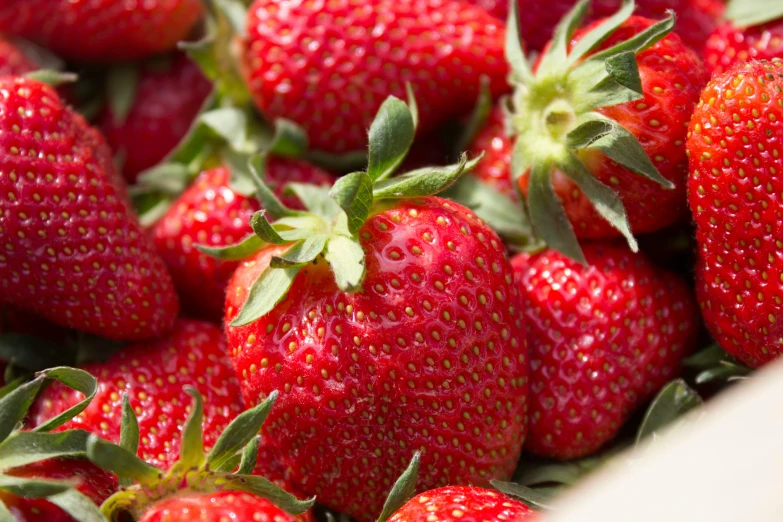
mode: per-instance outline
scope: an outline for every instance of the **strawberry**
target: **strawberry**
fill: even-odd
[[[475,137],[470,146],[471,152],[478,154],[484,150],[484,157],[471,174],[492,187],[499,192],[510,197],[517,197],[517,192],[512,183],[509,169],[513,147],[512,137],[508,136],[505,112],[499,107],[495,107],[489,115],[484,125]]]
[[[481,9],[456,0],[381,0],[359,5],[350,0],[304,2],[300,0],[256,0],[251,5],[247,21],[247,38],[243,43],[243,75],[257,107],[268,119],[288,118],[303,127],[313,148],[335,153],[363,150],[367,142],[366,130],[387,95],[404,96],[409,82],[419,104],[422,133],[454,116],[470,112],[479,92],[479,78],[485,74],[491,81],[491,91],[495,96],[507,90],[507,68],[503,59],[504,28],[500,22]]]
[[[553,247],[577,259],[582,259],[577,238],[609,238],[624,235],[634,250],[638,247],[631,233],[653,232],[674,222],[684,213],[687,166],[684,143],[685,127],[707,76],[701,63],[676,35],[670,34],[672,18],[657,23],[645,18],[628,16],[634,4],[629,0],[615,17],[571,34],[586,10],[584,1],[564,20],[555,38],[531,72],[518,43],[510,43],[513,78],[518,85],[508,123],[503,121],[501,109],[496,109],[487,130],[479,134],[472,148],[489,147],[489,161],[476,174],[508,193],[508,178],[515,178],[528,200],[531,220],[538,234]],[[506,173],[502,173],[502,161],[510,156]]]
[[[25,38],[44,46],[65,58],[81,61],[116,61],[140,59],[151,55],[173,50],[178,42],[186,38],[202,16],[204,9],[200,0],[147,0],[132,6],[126,2],[114,0],[90,0],[75,2],[68,0],[5,0],[0,7],[0,32]]]
[[[496,491],[469,486],[447,486],[422,493],[410,500],[390,518],[388,522],[453,522],[470,520],[477,521],[513,521],[534,520],[538,519],[538,513],[518,500],[512,499]]]
[[[528,342],[531,348],[530,411],[530,433],[525,448],[538,455],[559,459],[570,459],[592,454],[611,440],[631,413],[677,374],[682,360],[694,347],[698,332],[698,311],[688,286],[674,274],[658,269],[640,254],[633,254],[624,246],[599,243],[583,245],[588,264],[583,265],[550,249],[534,254],[520,254],[512,260],[523,302]]]
[[[702,49],[705,41],[721,17],[724,7],[721,0],[639,0],[635,14],[654,19],[661,19],[667,16],[667,11],[671,9],[677,13],[678,19],[676,31],[687,45],[698,52]],[[533,0],[516,0],[519,6],[521,34],[526,44],[533,50],[541,50],[552,36],[554,28],[564,15],[576,4],[576,0],[560,0],[544,3]],[[590,15],[592,19],[610,16],[621,5],[621,0],[593,0],[590,4]],[[501,0],[470,0],[504,21],[508,16],[508,3]]]
[[[110,147],[124,159],[123,172],[126,179],[132,183],[140,172],[157,164],[177,145],[187,132],[212,88],[212,84],[202,75],[198,67],[184,55],[176,54],[163,61],[159,59],[144,65],[138,73],[138,79],[127,114],[119,114],[109,103],[100,116],[98,125],[104,134]]]
[[[99,377],[99,388],[94,400],[86,410],[65,424],[62,428],[79,428],[113,441],[119,441],[121,421],[121,395],[127,392],[131,405],[139,417],[140,441],[139,456],[149,463],[166,470],[178,459],[180,448],[180,429],[188,414],[190,398],[182,389],[185,384],[191,384],[204,395],[207,401],[204,428],[206,445],[211,447],[220,433],[244,408],[239,388],[226,352],[225,342],[220,329],[207,323],[180,319],[171,333],[162,338],[130,346],[116,353],[105,362],[86,365],[85,370]],[[43,392],[33,413],[32,422],[37,425],[41,420],[63,412],[81,400],[79,392],[54,385]]]
[[[111,155],[100,134],[64,104],[54,89],[38,82],[16,77],[0,78],[0,290],[0,302],[34,312],[55,323],[114,339],[135,340],[162,334],[172,326],[178,310],[178,302],[164,264],[143,232],[127,198],[127,192],[111,161]]]
[[[758,367],[781,354],[781,327],[780,306],[781,273],[777,265],[781,244],[776,232],[782,207],[777,195],[783,190],[783,179],[778,174],[783,168],[783,164],[776,151],[782,146],[778,123],[783,120],[783,61],[777,59],[771,62],[752,62],[736,65],[726,72],[715,77],[706,88],[691,120],[687,144],[690,159],[689,202],[696,225],[697,255],[697,295],[707,327],[717,342],[734,357],[751,367]]]
[[[38,64],[13,42],[9,39],[4,37],[0,33],[0,77],[7,76],[21,75],[39,69]]]
[[[203,522],[222,522],[230,520],[268,522],[294,522],[312,520],[309,515],[301,516],[294,516],[287,513],[268,500],[243,492],[223,491],[218,493],[206,494],[198,494],[170,497],[150,507],[138,522],[188,522],[196,519]]]
[[[252,232],[249,223],[250,216],[261,207],[254,198],[246,197],[230,187],[230,171],[222,166],[202,172],[193,183],[172,205],[164,216],[155,226],[154,231],[157,248],[170,270],[184,307],[190,314],[217,322],[221,320],[224,309],[226,287],[231,276],[238,265],[237,261],[219,261],[197,250],[193,245],[200,243],[215,247],[226,246],[239,241]],[[283,194],[287,182],[303,182],[329,186],[333,178],[322,170],[301,161],[272,158],[267,165],[266,178],[277,194],[292,208],[302,208],[300,202],[293,196]]]
[[[754,2],[741,2],[734,0],[729,3],[726,15],[726,22],[717,27],[709,37],[704,53],[705,61],[713,75],[723,73],[736,63],[751,60],[771,60],[775,58],[783,58],[783,6],[771,4],[758,4]]]
[[[452,483],[488,484],[491,479],[511,476],[526,432],[527,347],[522,340],[521,309],[504,248],[494,231],[465,207],[433,196],[477,163],[463,156],[458,165],[420,170],[395,178],[388,178],[403,161],[415,133],[414,118],[403,102],[390,96],[369,129],[369,167],[339,179],[328,195],[323,188],[291,184],[310,212],[294,213],[273,200],[264,205],[274,224],[261,212],[250,220],[257,239],[248,238],[234,248],[244,251],[254,245],[258,253],[241,263],[228,286],[225,329],[245,400],[251,405],[278,389],[280,393],[266,432],[279,452],[293,483],[328,506],[365,521],[381,513],[382,499],[417,447],[423,451],[420,490]]]
[[[99,505],[117,490],[118,486],[116,477],[87,461],[74,459],[61,458],[37,462],[10,470],[6,474],[14,477],[38,480],[79,480],[79,484],[76,489],[98,505]],[[0,498],[17,520],[31,522],[73,522],[73,518],[59,507],[45,499],[25,498],[0,492]]]

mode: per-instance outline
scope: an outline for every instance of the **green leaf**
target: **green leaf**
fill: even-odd
[[[355,234],[368,218],[370,209],[373,202],[373,181],[366,172],[354,172],[339,179],[335,182],[329,193],[330,195],[346,213],[348,224],[348,228],[351,234]]]
[[[597,53],[591,56],[586,62],[603,62],[610,57],[629,51],[637,54],[651,47],[668,35],[673,29],[675,25],[675,16],[673,11],[669,11],[668,17],[652,25],[643,31],[635,35],[629,39],[621,42],[610,48]]]
[[[20,386],[0,399],[0,441],[5,440],[23,418],[26,414],[43,384],[43,379],[39,378]]]
[[[520,37],[521,34],[519,20],[519,7],[518,3],[514,1],[509,2],[510,7],[507,22],[507,26],[505,42],[505,57],[511,69],[511,76],[510,80],[512,84],[520,84],[532,85],[534,77],[530,65],[526,57]]]
[[[40,498],[64,492],[76,484],[74,481],[52,481],[17,477],[6,475],[0,475],[0,490],[5,491],[14,495],[29,498]]]
[[[607,118],[597,113],[590,113],[583,118],[587,123],[591,120],[597,120],[612,127],[610,132],[601,132],[583,148],[599,150],[608,157],[629,170],[650,180],[668,189],[674,189],[674,184],[662,176],[645,152],[644,149],[635,136],[615,121]],[[580,132],[582,125],[571,133]],[[571,143],[571,134],[569,134],[569,143]]]
[[[221,434],[207,458],[208,465],[212,468],[217,467],[251,442],[258,434],[278,396],[278,391],[273,391],[263,402],[237,416]]]
[[[417,129],[419,124],[419,111],[412,85],[410,82],[406,82],[406,86],[407,104],[412,116],[414,129]]]
[[[715,367],[706,369],[698,374],[695,379],[696,384],[701,385],[717,381],[722,381],[729,382],[737,380],[741,380],[748,377],[753,371],[743,366],[732,363],[723,362]]]
[[[622,6],[616,13],[609,17],[604,19],[600,24],[581,38],[573,47],[568,56],[567,63],[567,68],[570,68],[590,52],[595,49],[604,41],[616,31],[633,13],[635,5],[633,0],[623,0]]]
[[[39,377],[56,380],[69,387],[82,393],[85,397],[85,399],[53,418],[35,427],[32,431],[43,432],[50,431],[61,426],[86,409],[96,394],[98,384],[96,379],[90,374],[83,370],[63,366],[50,369],[38,373]]]
[[[403,506],[413,495],[416,489],[420,464],[420,458],[421,454],[418,450],[414,455],[408,467],[400,476],[395,483],[386,499],[381,513],[376,522],[384,522]]]
[[[379,181],[387,178],[393,174],[405,158],[416,134],[413,115],[406,104],[394,96],[389,96],[381,106],[370,128],[369,135],[369,152],[367,173],[373,181]]]
[[[26,78],[54,87],[75,82],[79,80],[77,74],[48,69],[40,69],[35,71],[30,72],[23,75]]]
[[[577,483],[587,475],[607,461],[607,455],[600,455],[563,462],[555,462],[535,460],[531,462],[524,460],[520,464],[521,473],[515,476],[515,483],[526,486],[535,486],[547,484],[551,485],[556,484],[569,486]]]
[[[317,234],[298,241],[281,255],[272,257],[270,265],[273,269],[286,268],[303,267],[315,260],[317,256],[322,253],[326,245],[328,236],[325,234]]]
[[[56,505],[71,516],[75,520],[82,522],[108,522],[100,510],[91,499],[73,488],[69,490],[53,495],[47,497],[48,501]]]
[[[454,152],[458,154],[467,149],[481,130],[483,129],[492,109],[492,98],[490,88],[490,81],[488,76],[482,75],[479,80],[479,92],[476,104],[454,147]]]
[[[232,474],[237,469],[241,462],[242,458],[242,454],[235,454],[226,460],[218,467],[213,469],[213,471]]]
[[[329,238],[324,256],[331,267],[334,274],[336,284],[342,291],[350,293],[358,291],[365,274],[365,256],[363,248],[357,240],[339,235]]]
[[[122,415],[120,437],[120,441],[119,445],[130,453],[135,455],[138,451],[139,439],[139,427],[137,417],[130,404],[128,393],[124,393],[122,399]],[[119,477],[120,486],[127,487],[132,485],[132,481],[124,477]]]
[[[162,471],[140,459],[134,454],[119,446],[106,441],[94,435],[90,435],[87,441],[87,455],[90,461],[102,468],[115,474],[119,477],[130,478],[144,486],[154,486],[162,476]]]
[[[276,156],[287,157],[301,157],[308,148],[308,138],[305,130],[291,120],[279,118],[275,120],[275,129],[271,142],[268,147],[268,152]]]
[[[182,430],[182,439],[181,444],[180,459],[175,465],[178,469],[183,471],[200,468],[205,461],[202,426],[203,418],[203,402],[202,397],[198,390],[191,386],[185,386],[185,390],[193,399],[190,413]]]
[[[329,192],[330,189],[326,187],[303,183],[289,183],[286,190],[296,195],[308,210],[314,214],[323,218],[328,221],[332,220],[342,211],[336,201],[330,197]]]
[[[260,437],[256,436],[244,447],[241,458],[237,474],[252,474],[252,473],[256,466],[260,444]]]
[[[298,515],[303,513],[310,509],[315,502],[315,497],[305,501],[300,500],[275,484],[260,476],[250,475],[234,475],[228,477],[224,489],[244,491],[260,497],[265,498],[281,509],[293,515]]]
[[[688,386],[684,380],[678,378],[664,386],[650,405],[638,430],[636,440],[637,444],[645,438],[659,432],[676,419],[689,411],[702,405],[703,401],[699,394]]]
[[[276,245],[282,245],[289,242],[281,237],[274,229],[265,216],[266,210],[261,210],[256,212],[255,212],[251,218],[250,224],[255,234],[265,242]]]
[[[729,0],[724,17],[736,26],[743,28],[758,25],[776,20],[783,17],[783,4],[778,0]]]
[[[298,216],[304,213],[297,211],[288,208],[280,201],[265,181],[265,177],[267,160],[267,155],[265,154],[257,154],[251,157],[248,164],[251,177],[256,187],[256,194],[263,207],[273,219],[278,219],[289,216]]]
[[[504,494],[511,496],[520,500],[527,505],[538,510],[549,510],[552,506],[552,496],[545,493],[539,490],[511,482],[506,482],[498,480],[492,480],[491,485]]]
[[[180,163],[163,163],[142,172],[137,179],[137,184],[148,190],[155,190],[167,195],[174,197],[179,196],[187,188],[191,181],[191,174],[187,166]]]
[[[69,457],[84,456],[86,452],[86,444],[89,433],[82,430],[67,430],[59,433],[43,433],[27,431],[15,431],[0,444],[0,469],[5,470],[48,459],[60,457]]]
[[[612,79],[617,83],[636,93],[643,98],[643,89],[638,67],[636,56],[633,52],[627,51],[608,58],[605,63],[607,72]]]
[[[551,172],[552,166],[547,164],[535,164],[531,172],[528,193],[528,205],[532,224],[537,234],[552,248],[581,263],[586,264],[585,258],[570,222],[560,201],[555,194],[551,180]]]
[[[560,169],[576,184],[593,205],[597,212],[608,222],[625,237],[632,252],[638,252],[639,248],[631,230],[624,206],[619,196],[607,186],[597,180],[577,156],[572,152],[564,164],[559,165]]]
[[[73,354],[71,350],[66,349],[65,343],[54,342],[29,335],[14,333],[2,333],[0,337],[0,360],[10,362],[15,366],[30,371],[39,371],[51,366],[73,363]]]
[[[587,12],[587,8],[589,4],[589,0],[580,0],[566,15],[557,26],[555,29],[550,48],[542,57],[538,69],[538,76],[542,76],[556,71],[568,69],[567,49],[574,33],[584,19]]]
[[[246,29],[247,25],[247,8],[240,0],[212,0],[213,4],[229,23],[234,33],[242,39],[247,39]]]
[[[140,77],[138,66],[134,64],[128,64],[126,65],[117,65],[110,68],[106,78],[106,86],[109,104],[112,112],[112,117],[115,125],[122,125],[126,120],[135,100]]]
[[[248,123],[246,113],[239,109],[231,107],[217,108],[204,113],[199,116],[199,121],[218,136],[227,142],[230,147],[236,151],[243,152],[247,144],[247,129]]]
[[[224,261],[237,261],[245,259],[256,253],[267,244],[255,234],[250,234],[238,243],[223,247],[212,247],[204,245],[194,245],[197,250],[216,259]]]
[[[702,369],[711,367],[719,364],[724,361],[731,360],[730,356],[717,344],[712,344],[688,357],[683,362],[685,366],[693,368]]]
[[[412,171],[404,175],[380,182],[376,182],[373,188],[373,195],[375,199],[405,199],[433,195],[441,192],[452,186],[465,173],[474,168],[483,157],[484,153],[468,162],[467,155],[463,153],[458,164],[442,167],[428,167]]]
[[[286,295],[294,279],[302,268],[275,269],[267,268],[251,287],[248,298],[239,313],[230,324],[234,326],[243,326],[254,321],[270,312]]]

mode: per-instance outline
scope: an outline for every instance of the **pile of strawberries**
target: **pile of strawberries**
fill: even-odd
[[[712,395],[783,353],[783,4],[714,0],[273,0],[3,0],[0,4],[0,366],[0,521],[312,521],[338,518],[403,522],[542,520],[551,497]]]

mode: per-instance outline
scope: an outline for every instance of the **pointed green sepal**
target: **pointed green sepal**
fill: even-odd
[[[108,95],[108,102],[111,109],[113,121],[115,125],[123,125],[135,101],[140,79],[139,67],[135,64],[122,64],[110,68],[106,78],[106,88]]]
[[[92,500],[88,497],[75,489],[70,489],[63,492],[48,496],[47,500],[69,514],[75,520],[82,522],[108,522],[106,518]]]
[[[199,117],[199,121],[215,135],[223,140],[235,151],[244,151],[248,143],[247,129],[248,125],[248,121],[246,113],[242,110],[234,107],[224,107],[215,109],[202,113]]]
[[[342,177],[335,182],[329,194],[345,212],[348,220],[348,228],[351,234],[355,234],[368,218],[370,209],[373,202],[373,181],[367,173],[363,172],[355,172]]]
[[[428,167],[415,170],[403,175],[384,181],[376,182],[373,188],[373,195],[375,199],[396,199],[422,197],[437,194],[451,187],[464,173],[473,169],[483,157],[483,152],[478,156],[468,161],[467,154],[463,153],[458,164],[442,167]]]
[[[376,522],[385,522],[412,497],[416,489],[420,464],[421,453],[418,450],[414,455],[405,471],[400,476],[395,483],[386,499],[381,513]]]
[[[202,397],[198,390],[191,386],[186,386],[185,390],[193,399],[190,413],[182,429],[182,435],[179,461],[174,465],[175,472],[184,472],[191,470],[199,469],[205,461],[202,424],[203,420],[203,402]]]
[[[529,487],[514,483],[497,480],[492,480],[491,484],[499,491],[514,498],[518,499],[527,505],[538,510],[550,510],[552,507],[552,496],[545,493]]]
[[[482,75],[479,80],[479,92],[476,103],[472,112],[457,141],[453,150],[456,155],[465,150],[467,150],[479,132],[483,129],[488,118],[492,110],[492,98],[490,88],[490,81],[488,76]]]
[[[211,467],[219,466],[224,460],[232,456],[247,445],[252,439],[258,435],[278,396],[278,391],[273,391],[263,402],[237,416],[223,432],[216,442],[207,459],[207,463]]]
[[[274,133],[268,148],[269,153],[279,157],[300,157],[307,151],[308,145],[308,138],[304,129],[292,121],[282,118],[275,119],[275,126]]]
[[[126,392],[122,398],[122,413],[120,437],[120,441],[119,446],[126,450],[130,453],[135,455],[138,451],[139,439],[139,427],[137,417],[130,404],[129,396]],[[132,485],[132,480],[126,477],[119,477],[119,482],[121,486],[126,487]]]
[[[619,43],[607,49],[601,51],[589,57],[587,61],[604,61],[610,57],[626,52],[632,52],[636,54],[648,49],[671,33],[675,26],[676,21],[676,17],[673,11],[669,11],[667,17],[656,23],[630,38]]]
[[[519,7],[517,2],[509,2],[510,7],[507,22],[507,26],[505,42],[505,57],[511,68],[510,83],[515,84],[528,84],[532,83],[533,77],[532,69],[526,57],[520,35],[521,35],[519,19]]]
[[[342,291],[350,293],[359,291],[365,274],[365,253],[359,241],[355,239],[340,235],[334,235],[328,240],[324,256],[334,274],[336,284]]]
[[[74,73],[64,72],[48,69],[41,69],[24,74],[24,77],[53,87],[76,82],[79,76]]]
[[[86,409],[96,394],[98,385],[97,380],[90,374],[83,370],[64,366],[49,369],[38,373],[36,380],[40,378],[56,380],[65,385],[83,394],[85,399],[53,418],[35,427],[32,431],[41,432],[45,432],[53,430],[61,426]]]
[[[315,504],[315,497],[304,501],[298,499],[280,487],[261,476],[251,475],[235,475],[227,478],[225,489],[243,491],[267,499],[281,509],[292,515],[299,515],[309,510]]]
[[[289,208],[284,205],[265,182],[265,178],[267,159],[267,155],[264,153],[252,156],[248,163],[251,178],[255,185],[257,197],[262,206],[273,219],[279,219],[284,217],[297,216],[304,214]]]
[[[258,454],[260,446],[260,436],[256,436],[245,446],[242,452],[241,459],[237,473],[238,474],[252,474],[257,464]]]
[[[236,327],[248,324],[269,313],[285,296],[301,268],[277,269],[267,268],[253,284],[246,301],[238,315],[231,321],[230,325]]]
[[[631,17],[636,6],[634,0],[624,0],[621,8],[611,16],[605,19],[597,27],[586,34],[576,43],[568,54],[567,65],[569,68],[579,62],[582,58],[595,49],[610,36],[625,22]]]
[[[268,244],[255,234],[250,234],[238,243],[223,247],[212,247],[204,245],[195,245],[196,249],[209,256],[222,261],[239,261],[247,258],[251,256]]]
[[[778,0],[729,0],[724,17],[736,26],[741,27],[748,27],[762,24],[783,18],[783,4]]]
[[[106,441],[94,435],[90,435],[87,441],[87,457],[96,465],[121,477],[127,477],[145,486],[152,486],[159,482],[163,476],[162,471],[156,467],[149,464],[140,459],[134,454],[119,446]]]
[[[333,220],[342,210],[336,201],[330,195],[330,189],[326,187],[304,183],[289,183],[287,186],[287,191],[294,194],[304,205],[310,212],[328,221]]]
[[[182,193],[188,186],[191,182],[192,176],[187,166],[180,163],[163,163],[142,172],[137,179],[137,184],[143,189],[157,191],[169,196],[175,197]]]
[[[579,0],[577,4],[568,12],[555,29],[550,48],[542,57],[538,67],[537,75],[544,75],[549,74],[555,71],[566,70],[568,66],[568,46],[571,41],[576,30],[581,24],[587,13],[587,9],[590,0]]]
[[[394,96],[389,96],[381,106],[370,128],[369,135],[369,148],[367,173],[373,181],[383,180],[392,175],[406,157],[415,136],[415,126],[412,112],[406,104]]]
[[[702,405],[703,401],[699,394],[687,385],[683,379],[676,379],[663,387],[647,409],[643,420],[637,432],[636,443],[639,444],[642,440],[659,432],[668,425],[684,414]]]
[[[86,446],[89,433],[83,430],[68,430],[57,433],[46,433],[27,431],[15,431],[0,444],[0,469],[9,469],[49,459],[61,457],[82,457],[86,455]]]
[[[300,268],[305,266],[314,260],[324,251],[328,238],[327,234],[317,234],[298,241],[279,256],[272,257],[270,265],[273,269],[282,268]]]
[[[77,484],[76,480],[70,481],[54,481],[26,478],[4,475],[0,475],[0,491],[4,491],[20,497],[33,498],[41,498],[64,492]]]
[[[256,235],[264,242],[275,245],[282,245],[288,243],[288,241],[282,238],[275,230],[265,216],[267,210],[261,210],[254,213],[250,221],[251,227]]]
[[[413,122],[414,130],[418,128],[419,122],[419,111],[418,106],[413,88],[413,86],[410,82],[406,82],[405,86],[406,90],[407,104],[410,111]]]

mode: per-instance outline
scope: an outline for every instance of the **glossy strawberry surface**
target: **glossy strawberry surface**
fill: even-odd
[[[202,172],[190,187],[177,199],[169,210],[155,226],[154,233],[157,248],[170,270],[184,308],[189,314],[219,323],[223,316],[227,284],[239,262],[219,261],[198,251],[194,245],[227,246],[238,242],[252,232],[249,222],[251,215],[261,207],[255,198],[242,195],[230,187],[230,171],[222,166]],[[266,181],[289,207],[301,209],[301,204],[296,197],[286,193],[286,183],[296,182],[330,186],[334,178],[324,171],[305,162],[285,159],[272,158],[267,162]]]
[[[231,363],[227,356],[223,333],[219,328],[208,323],[179,319],[173,332],[156,340],[129,346],[117,352],[105,362],[86,365],[84,369],[98,378],[99,387],[95,398],[86,410],[64,425],[61,429],[80,428],[113,442],[119,442],[122,408],[122,395],[126,393],[138,418],[140,433],[138,456],[148,462],[165,470],[179,459],[181,430],[191,408],[192,397],[186,393],[184,386],[193,386],[202,394],[204,405],[204,445],[209,448],[228,424],[245,409]],[[77,403],[83,397],[80,393],[60,385],[47,388],[38,399],[32,420],[35,424],[60,413]]]
[[[689,201],[695,222],[698,247],[697,276],[697,295],[707,327],[717,342],[727,351],[746,364],[755,367],[770,361],[782,353],[783,319],[780,309],[783,275],[778,259],[783,255],[783,243],[780,236],[782,206],[779,197],[783,189],[783,163],[777,151],[783,147],[783,94],[783,61],[777,60],[772,62],[753,62],[737,65],[712,80],[705,90],[690,125],[688,141],[690,160]]]
[[[280,247],[268,248],[238,267],[227,292],[226,327],[230,350],[246,400],[253,405],[275,389],[281,392],[264,428],[291,472],[291,480],[307,494],[316,494],[322,503],[365,521],[377,516],[391,486],[406,467],[416,448],[423,450],[418,490],[454,483],[487,484],[491,478],[508,478],[514,469],[526,431],[528,361],[517,289],[499,237],[484,223],[460,205],[431,197],[386,205],[370,218],[358,233],[366,254],[366,275],[360,293],[346,294],[337,289],[328,266],[322,262],[303,268],[286,296],[269,314],[243,327],[229,326],[247,296],[250,285]]]
[[[483,10],[462,2],[450,0],[380,0],[370,3],[360,0],[257,0],[251,4],[247,25],[248,39],[244,46],[244,75],[259,111],[271,119],[282,117],[295,121],[307,131],[311,146],[336,153],[366,149],[367,130],[382,102],[390,95],[406,99],[405,83],[409,82],[415,94],[420,113],[420,131],[426,131],[454,116],[471,112],[478,95],[480,75],[490,78],[492,92],[497,95],[507,90],[507,68],[503,53],[504,29],[502,24]]]
[[[112,163],[110,151],[98,132],[87,125],[83,118],[68,108],[53,89],[35,81],[12,77],[0,78],[0,302],[32,311],[55,323],[113,339],[133,340],[153,337],[170,330],[178,311],[178,301],[165,265],[143,233],[129,201],[126,188]]]
[[[20,36],[44,46],[66,58],[82,61],[115,61],[139,59],[158,53],[174,50],[178,42],[187,38],[205,10],[200,0],[147,0],[136,2],[108,0],[5,0],[0,5],[0,32]]]
[[[122,171],[128,182],[134,182],[138,173],[159,163],[184,137],[212,88],[212,84],[203,76],[197,66],[187,56],[176,54],[165,60],[160,60],[144,65],[139,72],[139,79],[130,111],[124,119],[118,119],[108,104],[99,119],[99,126],[112,150],[122,158]]]
[[[512,260],[523,299],[528,342],[531,350],[530,404],[530,432],[525,448],[535,454],[556,459],[572,459],[593,453],[614,437],[629,415],[678,374],[682,360],[694,347],[698,332],[698,308],[686,283],[673,274],[658,269],[640,254],[633,255],[624,245],[585,243],[583,248],[588,264],[584,266],[551,249],[532,255],[522,253]]]
[[[515,522],[538,519],[537,512],[517,500],[512,499],[497,491],[468,486],[449,486],[424,492],[411,499],[390,518],[389,522],[473,522],[502,521]]]
[[[234,491],[225,491],[216,493],[194,494],[182,495],[168,498],[151,506],[138,522],[188,522],[196,520],[203,522],[251,521],[256,522],[309,522],[313,520],[312,516],[308,513],[298,516],[290,515],[267,500],[244,492]]]
[[[707,41],[704,56],[705,62],[713,75],[722,73],[730,68],[734,64],[751,60],[771,60],[775,58],[783,58],[783,18],[762,25],[745,28],[737,27],[730,22],[723,23],[710,35]]]
[[[480,131],[475,137],[470,147],[471,152],[475,154],[485,153],[483,159],[470,173],[508,197],[517,198],[518,194],[513,185],[510,173],[510,162],[513,149],[513,139],[509,134],[509,129],[506,122],[506,116],[500,107],[495,107]]]

